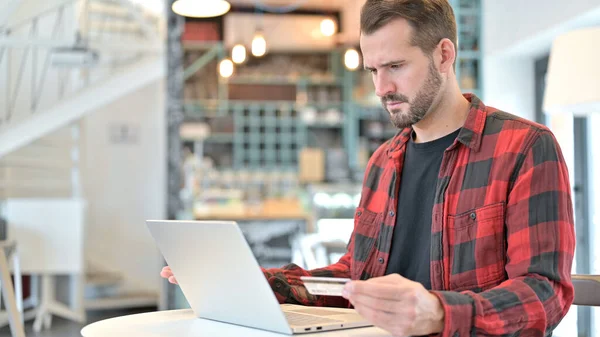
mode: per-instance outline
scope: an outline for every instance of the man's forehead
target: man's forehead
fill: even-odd
[[[361,45],[361,49],[363,61],[365,67],[372,68],[388,66],[388,65],[401,63],[415,57],[418,47],[407,45],[394,45],[390,44],[386,45],[378,46]]]

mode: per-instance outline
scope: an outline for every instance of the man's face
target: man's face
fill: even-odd
[[[432,57],[424,54],[420,48],[410,44],[413,28],[403,19],[398,19],[390,22],[372,34],[368,35],[361,34],[360,42],[365,68],[371,72],[377,94],[381,99],[383,106],[390,115],[392,123],[399,128],[405,128],[417,123],[426,116],[438,95],[442,84],[442,78],[435,66]]]

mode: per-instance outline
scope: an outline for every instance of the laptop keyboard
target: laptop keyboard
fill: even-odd
[[[295,312],[290,311],[286,311],[285,314],[287,320],[290,325],[303,326],[310,325],[325,324],[342,322],[343,321],[333,319],[325,318],[317,316],[303,314]]]

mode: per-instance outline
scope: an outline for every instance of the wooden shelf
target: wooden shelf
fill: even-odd
[[[305,77],[284,77],[266,76],[262,77],[242,75],[243,76],[236,76],[232,77],[225,81],[226,83],[231,84],[240,84],[255,85],[259,84],[268,85],[299,85],[303,84],[310,85],[339,85],[341,81],[335,78],[331,79],[313,79]]]

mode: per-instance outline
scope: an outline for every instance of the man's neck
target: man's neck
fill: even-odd
[[[417,143],[427,142],[441,138],[455,131],[463,126],[468,114],[470,103],[462,94],[457,85],[448,89],[432,107],[432,109],[425,118],[413,126],[415,137],[414,141]]]

